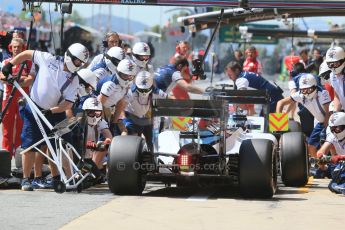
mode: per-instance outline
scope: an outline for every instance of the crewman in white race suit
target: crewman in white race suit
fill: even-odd
[[[102,117],[102,113],[103,109],[102,104],[98,101],[96,97],[91,97],[86,99],[84,103],[82,108],[86,113],[88,126],[87,133],[87,142],[86,149],[85,158],[91,158],[100,170],[103,167],[102,162],[103,158],[107,155],[107,149],[92,148],[92,145],[96,147],[99,143],[110,144],[112,136],[107,123]],[[99,141],[100,135],[102,134],[105,139],[103,142]]]
[[[19,54],[3,67],[2,71],[5,76],[11,75],[12,66],[21,63],[26,60],[32,60],[39,68],[30,92],[30,96],[32,100],[42,112],[53,126],[65,119],[66,117],[65,111],[71,108],[76,98],[80,81],[75,73],[87,63],[89,56],[89,52],[85,46],[79,43],[74,43],[66,50],[64,57],[54,56],[49,53],[45,52],[30,50],[25,51]],[[24,115],[24,124],[22,132],[22,148],[26,149],[43,138],[41,133],[35,120],[29,105],[26,104]],[[32,183],[29,180],[30,175],[35,159],[35,151],[29,151],[22,155],[23,167],[22,191],[33,191]],[[55,165],[50,162],[51,170],[54,181],[61,180]]]
[[[335,46],[336,47],[332,47],[327,51],[325,60],[327,64],[331,71],[329,81],[334,90],[334,102],[335,110],[338,111],[343,111],[345,108],[345,75],[344,71],[345,63],[345,53],[343,49],[343,48]]]
[[[322,132],[324,136],[328,125],[329,113],[329,105],[331,101],[328,91],[317,87],[316,79],[313,74],[307,73],[302,73],[299,82],[299,91],[277,102],[276,113],[282,113],[284,106],[294,101],[302,104],[315,118],[313,130],[308,139],[308,152],[311,157],[316,157],[317,150],[320,146],[320,135]]]
[[[143,70],[138,73],[135,79],[135,83],[134,83],[126,96],[126,102],[128,103],[125,109],[125,117],[124,122],[128,135],[144,135],[148,146],[150,150],[153,150],[152,137],[152,126],[151,117],[146,116],[149,111],[150,112],[152,99],[159,98],[167,98],[169,94],[167,94],[153,85],[153,76],[147,71]]]
[[[98,97],[100,102],[102,103],[103,107],[115,109],[113,116],[113,122],[118,122],[118,119],[125,106],[123,99],[132,83],[135,76],[137,72],[137,67],[133,61],[127,59],[123,59],[118,65],[117,70],[118,72],[111,76],[111,79],[107,81],[97,85],[97,89],[100,93]],[[123,102],[119,103],[121,99]]]
[[[151,53],[150,48],[148,44],[143,42],[138,42],[133,46],[132,53],[132,59],[134,62],[138,67],[138,71],[140,71],[144,70],[150,72],[153,76],[154,74],[154,69],[153,67],[149,62],[151,58]]]

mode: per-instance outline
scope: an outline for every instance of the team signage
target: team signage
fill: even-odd
[[[333,0],[329,1],[325,0],[306,0],[302,1],[294,0],[242,0],[177,0],[22,0],[25,2],[40,2],[63,3],[77,3],[100,4],[109,4],[132,5],[154,5],[177,6],[207,7],[239,7],[240,3],[246,4],[250,8],[345,8],[345,0]]]
[[[269,116],[269,131],[271,132],[275,132],[288,131],[288,114],[286,113],[270,113]]]
[[[179,6],[206,7],[210,6],[231,7],[238,7],[238,0],[24,0],[24,2],[41,2],[64,3],[71,3],[104,4],[109,4],[130,5],[146,5]]]

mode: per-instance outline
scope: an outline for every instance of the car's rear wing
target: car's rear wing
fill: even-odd
[[[266,121],[268,121],[269,111],[270,113],[270,96],[267,90],[222,90],[214,89],[213,92],[214,96],[212,97],[216,100],[226,101],[229,104],[262,104],[263,106],[263,117],[264,115]],[[268,132],[268,124],[269,123],[265,122],[264,127],[265,132]]]
[[[170,116],[193,117],[197,117],[204,118],[211,117],[209,118],[216,117],[220,118],[225,115],[224,113],[226,112],[225,108],[227,108],[227,102],[222,100],[190,100],[158,99],[154,99],[152,109],[153,116]]]
[[[220,133],[219,151],[220,155],[225,156],[226,154],[225,142],[226,136],[226,129],[228,116],[228,102],[225,100],[187,100],[157,99],[152,100],[152,113],[153,117],[162,116],[170,116],[187,117],[210,118],[218,118],[220,123]],[[191,135],[191,133],[184,133],[187,135]]]
[[[229,90],[213,89],[214,94],[214,98],[224,100],[231,104],[261,104],[265,105],[270,103],[270,97],[267,90]]]

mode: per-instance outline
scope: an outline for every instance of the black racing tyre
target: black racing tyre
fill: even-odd
[[[283,183],[287,186],[296,187],[300,187],[306,185],[308,181],[308,157],[304,134],[301,132],[292,132],[288,133],[284,133],[281,137],[280,142],[280,150],[281,172],[281,176]]]
[[[112,193],[120,195],[137,195],[141,194],[145,187],[146,182],[145,179],[145,174],[140,168],[142,161],[142,153],[147,150],[146,144],[144,139],[140,137],[136,136],[117,136],[112,139],[111,144],[109,148],[108,171],[108,185]]]
[[[240,148],[240,155],[239,153],[240,163],[239,175],[240,181],[240,188],[242,195],[246,197],[259,198],[271,198],[275,194],[277,186],[277,158],[272,141],[264,139],[249,139],[243,141]]]
[[[6,178],[11,177],[11,156],[10,152],[4,149],[1,149],[0,152],[0,177]]]
[[[293,120],[289,120],[288,122],[289,132],[302,132],[302,129],[300,123],[297,123],[299,122]]]

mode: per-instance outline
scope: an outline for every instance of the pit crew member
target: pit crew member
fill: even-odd
[[[181,56],[177,56],[175,61],[174,64],[170,64],[159,68],[157,72],[155,74],[154,79],[155,85],[166,93],[169,94],[173,88],[177,85],[182,88],[188,92],[194,93],[196,94],[200,94],[204,93],[204,90],[187,82],[182,76],[181,73],[187,70],[189,66],[187,59]]]
[[[270,112],[274,112],[276,110],[276,106],[277,102],[283,98],[282,93],[284,92],[277,86],[272,84],[268,81],[262,77],[257,74],[250,72],[243,72],[239,63],[235,61],[230,61],[232,62],[229,62],[226,68],[226,72],[229,78],[235,82],[235,87],[238,89],[247,89],[249,88],[261,90],[267,90],[270,96]]]
[[[10,152],[11,156],[14,156],[15,150],[19,147],[21,143],[20,136],[23,124],[23,121],[20,115],[19,110],[18,101],[22,96],[19,91],[15,91],[11,103],[8,108],[7,112],[3,115],[2,128],[3,136],[2,143],[2,147]],[[29,87],[33,81],[33,77],[34,73],[32,71],[31,73],[32,61],[26,61],[25,66],[22,71],[21,76],[17,80],[27,94],[29,91]],[[15,57],[24,50],[25,46],[24,40],[20,38],[13,38],[9,46],[9,50],[13,55]],[[4,86],[4,98],[2,102],[2,109],[7,104],[13,87],[11,84],[5,83]],[[12,67],[12,72],[14,76],[17,76],[20,68],[20,64]],[[11,58],[4,60],[3,65],[5,65],[14,58]],[[1,74],[1,78],[3,79],[6,77]]]
[[[76,72],[88,61],[89,56],[89,52],[86,47],[79,43],[74,43],[66,50],[64,57],[54,56],[49,53],[31,50],[27,50],[19,54],[3,67],[2,72],[7,78],[12,72],[12,67],[27,60],[32,60],[39,68],[30,92],[30,96],[32,100],[42,112],[53,126],[66,118],[65,111],[71,108],[76,98],[79,82]],[[24,123],[22,133],[22,149],[28,148],[43,138],[36,122],[33,116],[30,106],[26,103],[24,114]],[[34,151],[31,150],[22,155],[23,169],[22,191],[32,191],[33,187],[29,180],[30,174],[34,163],[35,157]],[[49,161],[54,182],[61,179],[55,165]]]
[[[329,94],[327,90],[323,90],[318,89],[317,84],[315,77],[311,74],[306,73],[302,74],[299,80],[299,92],[294,93],[289,97],[283,99],[278,102],[276,112],[281,113],[284,106],[292,102],[293,101],[301,103],[306,109],[308,109],[315,119],[314,128],[308,140],[308,152],[311,157],[315,157],[317,150],[320,146],[320,136],[321,132],[325,132],[325,127],[327,127],[328,120],[329,116],[329,105],[331,101]]]
[[[153,77],[149,72],[144,70],[138,73],[135,79],[135,84],[133,84],[126,97],[127,105],[125,109],[125,117],[124,122],[128,135],[137,135],[141,136],[143,134],[146,140],[149,149],[153,151],[152,136],[152,126],[151,119],[145,116],[151,108],[151,102],[153,98],[166,98],[169,96],[158,88],[153,85]]]
[[[317,156],[321,161],[328,158],[328,154],[333,146],[335,149],[335,153],[330,158],[330,163],[325,170],[329,172],[328,174],[332,174],[332,179],[329,185],[329,188],[332,192],[345,194],[345,172],[344,163],[337,163],[340,161],[345,161],[345,112],[336,112],[330,116],[329,123],[329,129],[327,129],[327,135],[325,143],[321,147],[317,152]]]

